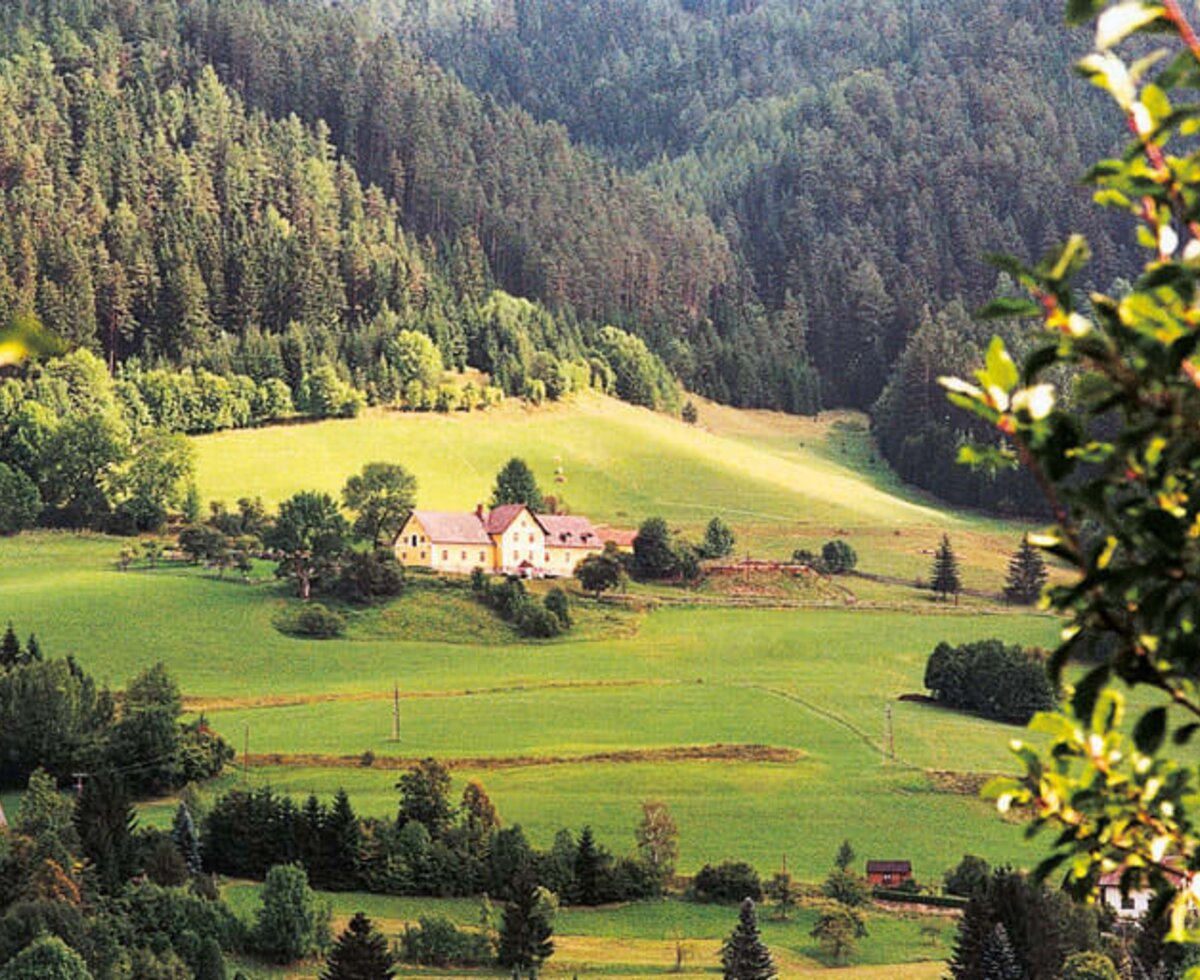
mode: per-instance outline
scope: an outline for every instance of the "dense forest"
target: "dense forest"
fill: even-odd
[[[653,375],[668,371],[690,389],[733,404],[811,412],[823,406],[871,409],[882,450],[903,475],[957,502],[1018,511],[1033,499],[1022,483],[952,474],[952,451],[965,434],[926,381],[962,366],[981,341],[968,316],[997,286],[985,252],[1040,253],[1072,228],[1095,244],[1094,282],[1107,288],[1124,248],[1070,180],[1106,150],[1101,107],[1067,71],[1074,53],[1051,10],[1035,0],[969,0],[951,7],[919,0],[790,3],[779,0],[373,0],[329,5],[312,0],[48,0],[18,0],[0,11],[0,318],[32,310],[54,331],[131,372],[186,366],[229,378],[284,381],[294,410],[310,412],[306,376],[326,367],[368,401],[392,402],[404,387],[393,341],[400,330],[431,337],[446,368],[478,368],[511,395],[590,384],[615,388],[601,330],[610,324],[647,344]]]

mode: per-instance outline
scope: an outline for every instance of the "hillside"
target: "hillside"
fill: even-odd
[[[635,527],[648,516],[660,515],[689,533],[697,533],[717,514],[738,530],[738,552],[751,551],[757,557],[785,558],[798,548],[816,548],[834,536],[845,536],[860,553],[863,569],[908,578],[927,575],[933,549],[944,530],[952,534],[965,562],[968,586],[999,590],[1007,558],[1021,534],[1019,527],[947,511],[906,492],[877,460],[861,415],[833,413],[814,421],[776,413],[735,410],[702,401],[698,426],[589,393],[564,404],[533,409],[511,402],[485,413],[423,414],[380,411],[356,419],[220,433],[194,439],[201,497],[233,503],[238,497],[258,495],[270,504],[308,487],[338,493],[346,478],[372,459],[400,462],[418,476],[418,504],[429,509],[469,509],[488,499],[496,471],[513,455],[528,461],[546,491],[562,498],[573,511],[616,526]],[[561,467],[563,482],[554,482]]]

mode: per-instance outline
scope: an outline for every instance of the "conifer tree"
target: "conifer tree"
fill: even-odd
[[[854,862],[856,855],[854,850],[849,840],[845,839],[840,845],[835,858],[835,864],[838,869],[842,871],[848,871]]]
[[[10,621],[0,643],[0,668],[7,669],[17,665],[21,659],[21,647],[12,622]]]
[[[739,921],[733,932],[723,945],[721,956],[725,980],[770,980],[778,975],[769,950],[760,939],[753,899],[746,898],[740,908]]]
[[[223,953],[217,940],[212,937],[208,937],[203,940],[200,950],[196,972],[196,980],[227,980],[227,972]]]
[[[194,877],[202,872],[201,846],[198,833],[193,818],[186,804],[180,803],[173,822],[171,833],[171,839],[182,857],[190,875]]]
[[[980,963],[980,980],[1023,980],[1024,975],[1006,930],[1002,923],[997,923],[984,945]]]
[[[362,837],[360,823],[351,805],[348,795],[344,789],[339,789],[332,807],[323,823],[321,835],[324,843],[322,849],[326,865],[324,879],[326,886],[336,890],[349,890],[357,886]]]
[[[1040,552],[1031,545],[1026,534],[1009,562],[1007,583],[1004,592],[1007,600],[1015,604],[1028,605],[1037,601],[1048,578],[1045,562]]]
[[[513,969],[515,977],[523,969],[531,979],[536,977],[541,965],[554,953],[553,932],[553,896],[540,887],[532,874],[522,872],[512,883],[513,898],[504,909],[498,949],[498,959],[501,966]]]
[[[533,473],[524,460],[514,457],[508,461],[498,474],[491,499],[491,507],[497,507],[502,505],[523,503],[535,512],[541,512],[544,507],[544,500]]]
[[[931,579],[931,589],[940,595],[943,600],[947,600],[952,594],[955,598],[955,603],[961,590],[961,582],[958,570],[958,563],[950,542],[948,535],[944,535],[934,560]]]
[[[108,894],[116,894],[134,872],[137,859],[137,849],[133,834],[136,823],[135,815],[120,777],[110,773],[100,773],[88,779],[76,804],[74,819],[83,854],[95,868],[101,890]]]
[[[394,975],[394,960],[388,948],[387,942],[364,913],[357,912],[337,940],[326,961],[326,967],[321,976],[321,980],[390,980]]]
[[[575,861],[575,876],[577,884],[577,898],[583,905],[594,905],[599,903],[599,879],[603,856],[595,842],[593,832],[590,826],[584,826],[578,844]]]
[[[44,660],[40,645],[35,633],[31,633],[28,639],[25,654],[25,663],[30,664],[40,662]]]

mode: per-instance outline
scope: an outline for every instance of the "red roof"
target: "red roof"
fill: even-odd
[[[427,511],[413,511],[412,516],[419,521],[432,543],[484,545],[490,546],[492,543],[479,516],[474,513],[462,513]]]
[[[1168,856],[1164,862],[1169,868],[1164,872],[1167,877],[1174,880],[1177,887],[1181,886],[1185,880],[1185,874],[1180,870],[1176,870],[1181,861],[1175,856]],[[1115,870],[1101,876],[1098,883],[1101,886],[1119,887],[1125,867],[1120,867]]]
[[[867,861],[867,874],[877,873],[884,874],[890,873],[911,874],[912,869],[911,862],[907,861]]]
[[[503,534],[507,529],[527,508],[525,504],[508,504],[496,508],[485,516],[485,524],[487,533],[492,535]]]
[[[547,546],[573,548],[600,548],[603,542],[596,530],[586,517],[577,516],[547,515],[540,514],[535,516],[547,534]]]
[[[596,532],[603,543],[611,542],[620,547],[632,547],[638,533],[636,530],[628,530],[613,528],[605,526],[596,527]]]

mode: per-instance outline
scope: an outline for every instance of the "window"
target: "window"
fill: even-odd
[[[532,532],[529,536],[529,543],[534,543],[535,539],[534,533],[533,535]]]
[[[426,558],[426,553],[423,549],[420,553],[420,560],[424,561]]]
[[[411,546],[416,547],[419,542],[417,533],[411,536]]]
[[[461,552],[461,560],[465,562],[467,559],[467,553],[465,550]]]
[[[405,551],[401,553],[401,561],[407,561],[408,559],[408,553],[409,552]]]
[[[486,557],[485,552],[481,551],[479,554],[479,560],[482,564],[486,561]]]
[[[448,551],[443,549],[442,554],[442,560],[444,561],[448,560]]]

